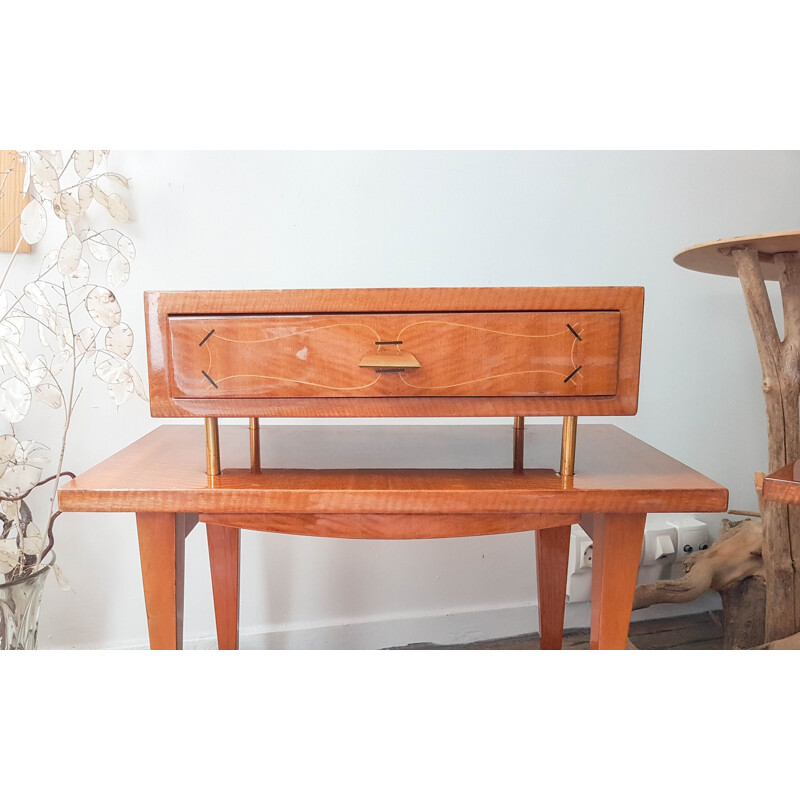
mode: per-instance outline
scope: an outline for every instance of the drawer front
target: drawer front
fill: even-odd
[[[171,316],[168,322],[171,368],[170,387],[172,397],[185,399],[343,397],[444,397],[613,396],[617,390],[620,326],[619,311],[493,312],[489,313]]]

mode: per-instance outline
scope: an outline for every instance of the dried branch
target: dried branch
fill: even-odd
[[[660,581],[636,587],[633,608],[638,609],[661,603],[683,603],[695,600],[708,590],[721,592],[749,577],[764,575],[764,564],[762,556],[762,524],[755,520],[745,520],[730,527],[706,550],[692,554],[684,563],[686,574],[681,579]]]
[[[800,256],[796,253],[779,253],[774,256],[775,261],[782,269],[779,284],[780,282],[784,322],[784,348],[793,351],[793,357],[795,368],[797,364],[797,349],[800,344]]]
[[[19,216],[22,236],[0,279],[0,360],[0,419],[5,418],[12,432],[0,435],[0,501],[19,503],[26,513],[1,515],[4,536],[19,543],[18,568],[23,572],[38,566],[44,556],[53,549],[53,525],[60,513],[56,508],[57,488],[50,495],[44,537],[39,545],[39,526],[29,526],[30,513],[24,499],[40,486],[72,474],[64,469],[69,431],[82,391],[84,377],[101,381],[117,406],[134,394],[146,399],[142,380],[128,360],[133,346],[133,333],[122,321],[122,312],[114,291],[127,282],[136,251],[131,240],[115,228],[99,224],[100,233],[87,227],[87,212],[92,208],[122,223],[130,217],[126,203],[116,192],[102,188],[102,180],[127,188],[127,179],[108,170],[107,151],[73,150],[66,157],[59,151],[32,151],[20,153],[28,171],[31,198]],[[62,409],[63,418],[55,475],[40,481],[42,458],[33,455],[37,444],[16,438],[16,427],[22,424],[34,400],[54,409]],[[43,239],[51,213],[66,225],[61,246],[46,255],[36,277],[18,291],[6,289],[22,240],[34,245]],[[22,337],[26,323],[35,325],[42,352],[32,352],[29,337]],[[2,554],[7,565],[13,556],[6,544]],[[38,549],[34,566],[29,562]],[[102,269],[102,277],[91,273]]]
[[[765,379],[777,380],[780,369],[780,340],[759,260],[757,250],[750,246],[732,250],[732,255],[744,293],[748,311],[753,329]]]
[[[73,479],[76,477],[74,473],[67,471],[62,471],[47,478],[37,483],[22,494],[12,497],[0,496],[0,500],[8,502],[14,502],[22,500],[28,496],[36,488],[46,484],[53,480],[57,479],[66,475]]]

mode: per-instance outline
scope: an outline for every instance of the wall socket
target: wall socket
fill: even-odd
[[[592,565],[593,549],[593,544],[587,535],[587,539],[579,541],[577,547],[577,559],[576,568],[577,570],[586,569],[591,569]]]
[[[647,582],[672,577],[673,571],[680,571],[678,566],[693,553],[708,548],[712,542],[708,526],[690,514],[649,514],[647,517],[640,566],[639,582]],[[567,602],[589,602],[591,592],[591,574],[593,554],[592,539],[577,525],[572,527],[570,550],[570,570],[567,583]]]

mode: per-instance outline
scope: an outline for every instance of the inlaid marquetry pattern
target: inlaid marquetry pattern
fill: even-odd
[[[361,397],[402,396],[604,396],[616,393],[621,315],[615,311],[532,312],[406,314],[173,316],[169,320],[172,368],[171,385],[173,398]],[[419,364],[418,368],[391,367],[402,363]],[[387,362],[384,368],[359,365]],[[398,358],[399,353],[413,358]]]

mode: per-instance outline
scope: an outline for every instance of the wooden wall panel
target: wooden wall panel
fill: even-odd
[[[25,170],[24,166],[20,161],[16,151],[8,150],[0,150],[0,183],[2,187],[0,194],[0,246],[0,252],[13,252],[20,238],[20,223],[18,217],[27,202],[27,197],[22,194]],[[27,253],[31,251],[31,246],[22,239],[17,252]]]

